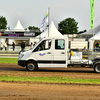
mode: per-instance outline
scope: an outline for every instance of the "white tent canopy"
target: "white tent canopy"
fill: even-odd
[[[94,40],[100,40],[100,31],[95,35],[94,36]],[[92,39],[93,39],[93,37],[89,38]]]
[[[9,32],[10,30],[8,28],[4,31]]]
[[[100,30],[98,33],[93,36],[95,37],[91,37],[89,40],[89,45],[90,45],[89,49],[93,49],[93,44],[94,46],[93,40],[94,42],[97,41],[100,43]]]
[[[90,29],[90,30],[86,32],[81,34],[82,35],[93,35],[93,29]],[[94,34],[97,34],[100,30],[100,25],[99,25],[95,27],[94,30]]]
[[[25,31],[19,20],[18,21],[15,27],[13,27],[15,28],[11,30],[13,31],[23,31],[21,32]]]
[[[49,33],[47,28],[47,30],[46,30],[42,33],[35,38],[40,38],[49,37],[47,36],[52,37],[64,37],[57,29],[54,24],[53,21],[52,21],[49,27]]]

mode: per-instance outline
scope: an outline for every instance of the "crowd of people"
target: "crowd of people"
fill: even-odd
[[[5,41],[4,45],[2,41],[0,46],[1,52],[4,48],[6,52],[7,50],[8,45],[7,41]],[[21,51],[24,51],[26,44],[26,42],[24,40],[21,44]],[[12,47],[12,50],[15,51],[15,42],[12,42],[12,46],[11,44]],[[34,48],[32,47],[37,43],[35,42],[34,41],[34,45],[31,41],[30,48]]]
[[[5,41],[4,45],[2,41],[0,46],[1,48],[1,52],[5,47],[5,51],[7,51],[7,47],[8,47],[7,41]],[[12,43],[13,51],[15,50],[15,43],[14,42]]]
[[[5,41],[4,45],[2,41],[1,44],[1,49],[2,51],[4,47],[6,52],[7,50],[7,41]]]

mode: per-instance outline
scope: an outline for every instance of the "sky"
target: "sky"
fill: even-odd
[[[30,26],[40,27],[42,21],[46,13],[48,8],[50,9],[50,15],[49,13],[50,23],[52,20],[57,28],[58,24],[59,23],[63,20],[70,17],[75,19],[76,22],[78,22],[78,29],[79,31],[88,30],[90,29],[91,10],[90,4],[90,0],[1,0],[0,7],[0,16],[2,16],[6,17],[8,25],[7,26],[11,28],[9,29],[13,29],[16,25],[17,21],[19,20],[24,28],[26,28]],[[95,16],[94,27],[98,26],[100,22],[100,0],[95,0]]]

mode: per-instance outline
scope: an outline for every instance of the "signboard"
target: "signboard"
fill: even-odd
[[[87,41],[71,41],[71,49],[83,49],[85,45],[87,48],[88,44]]]
[[[73,34],[69,34],[68,37],[69,38],[73,38]]]
[[[13,37],[35,37],[35,33],[33,32],[13,32],[15,33],[11,32],[8,32],[4,33],[0,32],[0,36],[4,36]]]

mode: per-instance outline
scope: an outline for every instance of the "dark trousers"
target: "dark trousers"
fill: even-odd
[[[25,48],[21,48],[21,51],[24,51]]]
[[[1,51],[3,49],[1,46]]]
[[[13,47],[13,52],[15,49],[15,47]]]
[[[7,49],[7,47],[5,47],[5,52]]]

